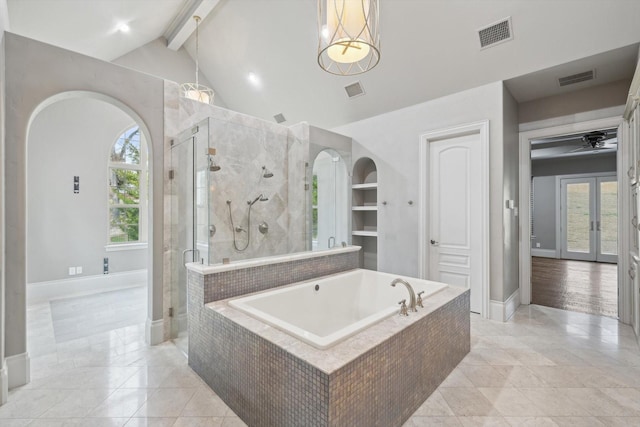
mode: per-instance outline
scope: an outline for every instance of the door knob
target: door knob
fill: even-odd
[[[432,239],[430,241],[431,245],[436,246],[440,245],[438,244],[440,243]]]

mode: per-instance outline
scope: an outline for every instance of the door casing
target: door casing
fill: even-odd
[[[531,140],[614,127],[619,127],[617,163],[617,178],[619,191],[618,204],[618,230],[622,230],[624,226],[630,219],[627,213],[629,208],[629,200],[621,189],[629,185],[621,166],[627,163],[627,148],[628,140],[627,129],[622,125],[622,118],[617,116],[607,118],[591,120],[559,125],[557,120],[552,120],[525,125],[520,125],[519,148],[520,154],[519,174],[520,187],[519,191],[520,221],[520,296],[522,304],[530,304],[531,298],[531,259],[530,218],[531,206],[530,202],[531,192],[531,152],[530,148]],[[632,311],[630,303],[630,287],[623,287],[622,275],[627,273],[628,264],[627,256],[623,256],[618,259],[619,317],[623,323],[630,324]],[[628,252],[628,237],[619,232],[618,247],[618,254],[624,254]]]

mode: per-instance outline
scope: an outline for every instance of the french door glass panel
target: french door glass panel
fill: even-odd
[[[592,222],[590,200],[591,202],[592,183],[588,182],[567,182],[566,187],[566,240],[567,252],[587,254],[592,252],[591,235]]]
[[[604,177],[578,178],[561,179],[562,245],[562,258],[580,260],[610,262],[617,262],[617,184],[615,176],[608,176]]]
[[[618,234],[617,223],[618,219],[617,204],[618,197],[617,190],[617,182],[615,177],[599,177],[597,180],[598,191],[597,198],[597,225],[598,247],[597,260],[607,262],[617,262],[617,254]]]

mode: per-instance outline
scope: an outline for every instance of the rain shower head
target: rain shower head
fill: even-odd
[[[266,166],[262,166],[263,174],[262,176],[265,178],[269,178],[273,177],[273,173],[266,168]]]
[[[211,156],[209,156],[209,171],[212,172],[216,172],[222,169],[221,168],[218,164],[216,164]]]

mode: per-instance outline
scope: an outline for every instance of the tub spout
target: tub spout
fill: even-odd
[[[409,311],[416,312],[417,312],[416,303],[416,298],[415,293],[411,285],[406,281],[400,278],[395,278],[391,283],[391,287],[395,287],[397,283],[401,283],[404,284],[408,291],[410,296]]]

